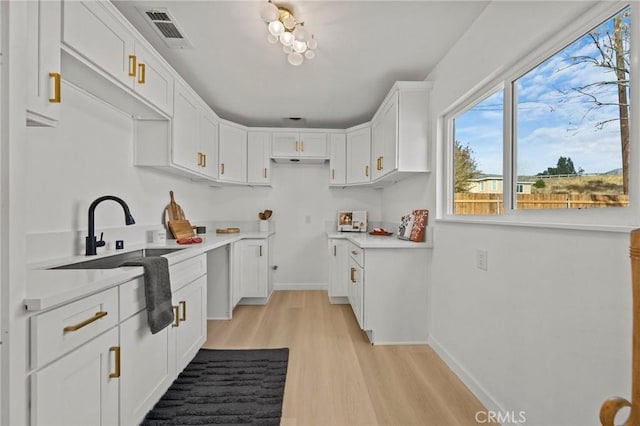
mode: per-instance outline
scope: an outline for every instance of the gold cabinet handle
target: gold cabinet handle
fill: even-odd
[[[197,153],[198,157],[198,161],[197,165],[200,166],[202,166],[202,153],[199,152]]]
[[[180,320],[179,317],[179,307],[177,306],[173,306],[174,314],[174,323],[172,323],[172,327],[178,327],[179,325]]]
[[[136,77],[137,65],[137,59],[135,55],[129,55],[129,76],[132,77]]]
[[[138,68],[139,72],[138,81],[139,84],[145,84],[146,80],[146,66],[144,63],[140,63],[139,65],[138,63]]]
[[[335,169],[336,168],[332,169],[332,180],[335,180]]]
[[[51,72],[53,73],[49,73],[49,78],[53,78],[54,88],[54,92],[53,97],[49,99],[50,104],[51,103],[60,103],[61,101],[61,77],[60,73],[55,73]]]
[[[108,313],[104,311],[99,311],[101,312],[98,312],[92,317],[77,324],[69,326],[64,327],[64,332],[74,332],[106,316]]]
[[[179,320],[182,321],[186,321],[187,319],[187,314],[186,301],[180,301],[179,304],[179,306],[182,310],[182,314]]]
[[[202,167],[206,167],[207,165],[206,156],[207,155],[203,153],[202,156],[203,156]]]
[[[301,151],[304,152],[304,141],[301,141]]]
[[[369,175],[369,166],[367,166],[369,165],[365,166],[365,176],[368,177]]]
[[[262,257],[263,255],[262,245],[260,245],[259,248],[259,256]]]
[[[356,273],[356,269],[352,267],[350,269],[350,278],[352,283],[356,283],[355,274]]]
[[[295,141],[295,151],[298,152],[299,150],[299,142],[297,141]]]
[[[376,160],[376,168],[379,172],[380,168],[380,158],[379,156]]]
[[[358,252],[354,250],[352,250],[351,254],[352,252],[352,254],[357,256],[358,254]]]
[[[334,258],[337,254],[337,249],[335,245],[333,247],[333,252]]]
[[[267,174],[267,168],[264,168],[264,178],[266,179],[268,177]]]
[[[225,172],[225,168],[224,163],[221,163],[221,174],[224,174]]]
[[[109,351],[114,353],[115,355],[115,371],[108,376],[111,378],[119,378],[121,375],[121,348],[117,346],[109,347]]]
[[[383,161],[384,157],[382,155],[379,159],[379,165],[380,169],[378,170],[383,170]]]

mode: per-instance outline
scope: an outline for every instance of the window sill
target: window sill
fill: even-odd
[[[580,231],[606,232],[615,233],[628,233],[635,229],[640,228],[640,225],[612,225],[592,224],[568,223],[536,222],[526,221],[519,219],[513,220],[502,217],[499,219],[489,218],[478,216],[468,216],[464,217],[451,217],[439,218],[434,221],[437,223],[449,223],[462,224],[483,225],[496,226],[519,227],[553,229],[575,230]]]

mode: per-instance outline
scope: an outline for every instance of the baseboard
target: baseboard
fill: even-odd
[[[207,321],[220,320],[231,320],[231,318],[229,317],[207,317]]]
[[[430,335],[428,341],[429,346],[434,350],[447,365],[480,401],[487,409],[489,411],[503,413],[507,412],[495,398],[491,396],[487,390],[472,375],[443,347],[439,343],[432,335]]]
[[[274,283],[274,290],[324,290],[326,291],[328,287],[326,283]]]
[[[349,304],[349,302],[348,297],[336,296],[333,297],[329,296],[329,300],[331,304]]]

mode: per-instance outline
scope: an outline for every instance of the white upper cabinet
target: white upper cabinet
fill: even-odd
[[[432,84],[428,82],[396,82],[374,117],[371,123],[372,130],[371,177],[372,181],[398,180],[411,174],[428,172],[428,128],[429,94]]]
[[[27,59],[28,63],[27,74],[28,81],[27,86],[28,93],[27,104],[27,125],[44,126],[55,126],[60,118],[61,86],[61,66],[60,43],[61,21],[61,0],[34,0],[27,2]]]
[[[146,47],[141,43],[136,42],[135,49],[135,71],[134,83],[135,91],[145,98],[152,104],[170,116],[173,114],[173,90],[174,79],[169,69],[159,60],[157,55]]]
[[[327,159],[327,137],[326,133],[298,132],[274,132],[272,143],[272,158],[294,158],[299,157],[319,159]]]
[[[68,71],[71,80],[83,86],[88,86],[91,92],[119,108],[139,116],[154,115],[151,106],[171,117],[173,86],[173,75],[171,69],[115,8],[110,2],[92,1],[63,1],[62,48],[74,61],[65,68],[65,75]],[[121,91],[110,90],[109,86],[96,80],[96,75],[100,75],[129,89],[147,102],[141,102],[142,106],[132,103],[130,94],[127,102]],[[87,66],[92,74],[87,76]],[[75,62],[80,62],[83,66],[78,66]]]
[[[219,123],[219,180],[224,182],[243,183],[247,183],[247,132],[245,128],[230,122],[225,121]]]
[[[201,153],[197,150],[198,144],[198,131],[199,103],[197,98],[188,90],[178,83],[175,87],[174,110],[174,117],[172,121],[173,139],[173,162],[177,165],[197,172],[201,172],[202,157]]]
[[[219,138],[219,128],[218,119],[214,112],[206,108],[200,110],[198,126],[199,133],[198,135],[197,150],[199,162],[199,171],[207,176],[214,179],[218,177],[218,160]]]
[[[346,134],[343,133],[339,134],[331,134],[329,142],[329,181],[330,185],[344,185],[346,182]]]
[[[346,184],[368,183],[371,180],[370,169],[371,145],[371,134],[369,124],[365,126],[358,126],[356,130],[347,131],[346,142]]]
[[[247,137],[247,182],[250,184],[269,185],[271,180],[270,157],[271,143],[271,135],[267,132],[261,132],[249,131]]]

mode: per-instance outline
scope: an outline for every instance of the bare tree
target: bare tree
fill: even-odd
[[[596,53],[592,56],[573,56],[571,67],[580,64],[590,64],[596,67],[603,68],[610,70],[615,78],[609,81],[599,81],[570,89],[593,102],[589,111],[605,107],[618,106],[619,116],[595,123],[597,128],[602,128],[611,122],[619,121],[623,176],[623,192],[628,195],[629,177],[629,101],[628,97],[629,79],[629,61],[630,29],[628,24],[629,10],[625,9],[614,17],[612,21],[612,29],[606,28],[602,34],[600,27],[588,34],[596,49]],[[617,102],[603,100],[602,95],[603,90],[613,85],[617,88]]]

